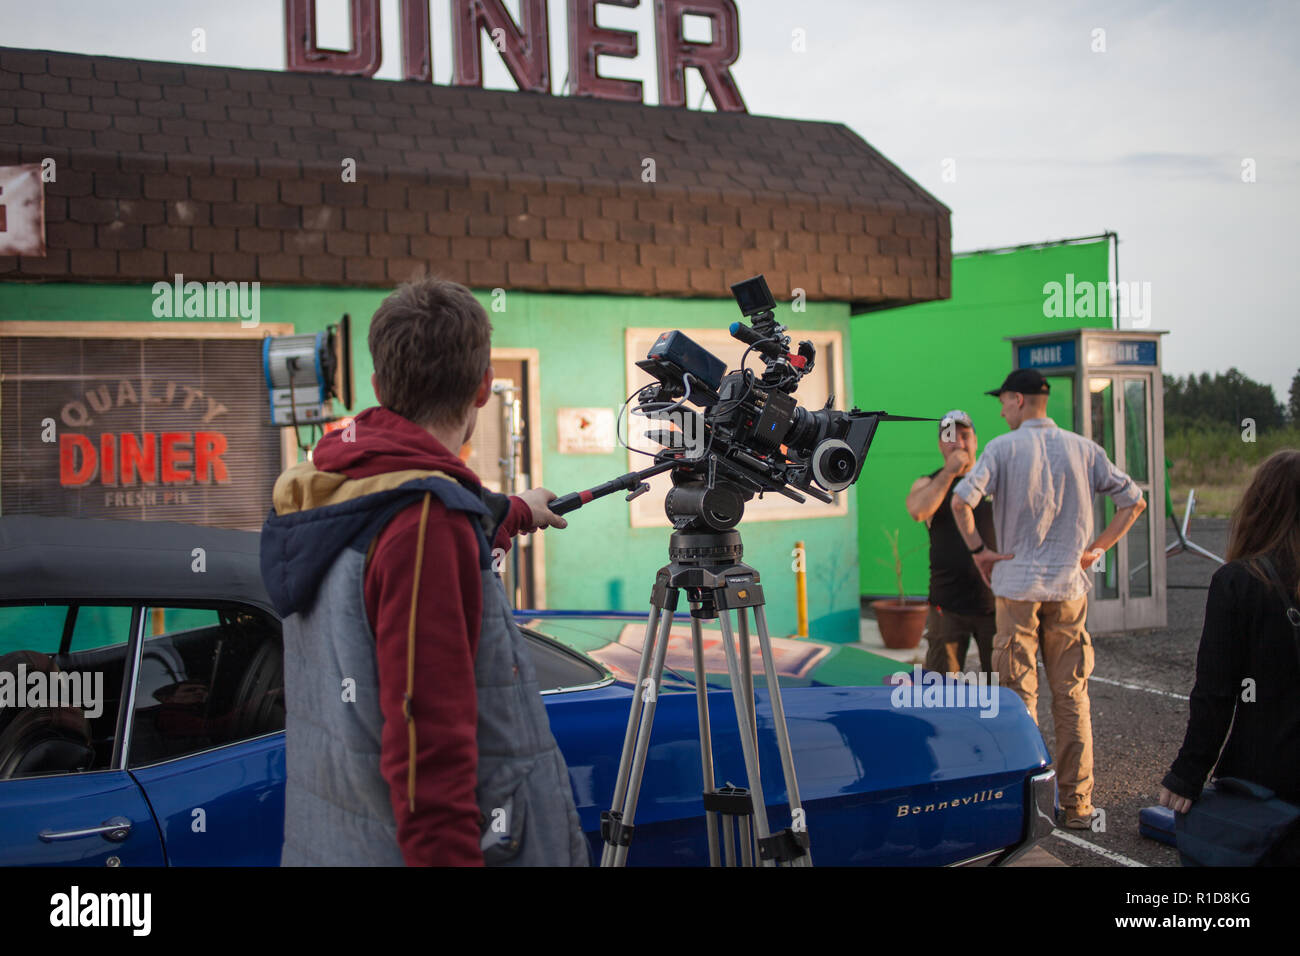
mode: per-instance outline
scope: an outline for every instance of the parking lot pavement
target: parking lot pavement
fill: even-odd
[[[1043,867],[1066,866],[1070,865],[1052,854],[1049,850],[1049,838],[1024,854],[1021,858],[1010,864],[1009,867]]]
[[[1195,659],[1204,617],[1204,606],[1210,579],[1220,565],[1189,552],[1168,557],[1167,625],[1164,629],[1096,636],[1094,673],[1089,683],[1094,739],[1094,805],[1105,812],[1094,821],[1094,830],[1057,830],[1014,866],[1178,866],[1177,850],[1139,835],[1138,811],[1156,803],[1159,784],[1181,746],[1187,719],[1187,698],[1194,681]],[[1229,520],[1192,518],[1190,540],[1220,556],[1226,552]],[[866,649],[895,658],[904,669],[924,660],[925,642],[912,651],[884,650],[874,619],[864,614],[861,643]],[[1056,752],[1049,691],[1040,663],[1039,725],[1050,752]],[[1170,522],[1164,519],[1169,541],[1176,540]],[[972,647],[967,666],[977,657]]]
[[[1157,802],[1158,786],[1181,745],[1187,721],[1187,698],[1194,681],[1195,657],[1204,618],[1204,605],[1210,578],[1220,565],[1189,552],[1168,558],[1168,626],[1159,630],[1098,636],[1095,640],[1095,670],[1089,683],[1094,741],[1095,805],[1105,813],[1095,821],[1093,831],[1058,830],[1042,844],[1054,856],[1072,866],[1178,866],[1177,850],[1139,835],[1138,811]],[[1227,549],[1228,520],[1193,518],[1190,539],[1222,557]],[[1049,692],[1039,694],[1039,724],[1050,751],[1055,751]],[[1174,535],[1166,518],[1170,541]]]

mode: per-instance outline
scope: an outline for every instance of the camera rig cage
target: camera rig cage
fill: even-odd
[[[742,313],[752,323],[732,322],[729,333],[747,346],[737,371],[727,372],[725,363],[679,331],[663,332],[637,365],[656,380],[635,393],[633,411],[647,418],[668,420],[674,415],[697,416],[693,433],[704,437],[696,454],[685,447],[683,431],[665,427],[645,434],[664,447],[653,455],[656,464],[588,489],[555,498],[548,507],[559,515],[619,490],[629,490],[628,501],[650,489],[645,479],[669,471],[673,486],[665,500],[665,512],[676,531],[719,532],[734,528],[743,516],[745,502],[770,491],[802,503],[809,496],[828,503],[858,479],[879,422],[932,420],[891,415],[883,411],[835,410],[833,394],[822,409],[809,412],[792,397],[804,375],[814,369],[816,354],[812,342],[801,341],[792,353],[787,328],[775,319],[775,300],[762,274],[730,287]],[[750,351],[757,353],[765,368],[760,377],[744,365]]]

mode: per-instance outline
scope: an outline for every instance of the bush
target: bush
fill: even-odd
[[[1171,461],[1169,491],[1180,519],[1189,487],[1196,488],[1198,502],[1197,513],[1203,516],[1227,516],[1235,506],[1257,466],[1275,451],[1284,448],[1300,448],[1300,427],[1258,428],[1254,442],[1243,441],[1242,429],[1193,420],[1176,419],[1165,421],[1165,455]]]

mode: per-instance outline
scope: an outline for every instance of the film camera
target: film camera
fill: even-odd
[[[550,501],[550,511],[561,514],[619,489],[629,489],[629,500],[648,490],[647,477],[669,471],[672,483],[664,508],[674,528],[669,541],[669,563],[655,575],[635,686],[659,687],[678,598],[684,593],[690,608],[710,863],[733,865],[738,845],[741,863],[812,865],[767,623],[763,589],[758,571],[742,562],[743,546],[738,528],[747,500],[771,491],[803,503],[808,495],[826,502],[857,480],[879,421],[897,418],[885,412],[835,411],[831,395],[824,408],[809,412],[792,397],[803,377],[813,369],[816,357],[811,341],[790,352],[790,338],[774,316],[775,302],[762,275],[731,286],[746,322],[732,323],[730,334],[747,346],[738,371],[728,372],[724,363],[678,330],[661,334],[638,366],[656,380],[636,393],[636,412],[671,426],[646,433],[661,445],[652,467]],[[602,866],[623,866],[626,862],[657,698],[653,693],[632,702],[611,808],[601,815]],[[717,789],[713,763],[701,620],[718,619],[745,767],[747,787]],[[793,825],[772,835],[756,755],[757,727],[749,623],[753,614]],[[764,369],[760,376],[745,365],[751,351],[758,354]],[[730,624],[733,610],[739,626],[738,647]]]
[[[678,330],[662,333],[638,366],[657,380],[636,393],[634,411],[647,418],[683,423],[686,427],[659,429],[646,434],[664,447],[655,456],[656,465],[592,488],[553,499],[549,508],[561,514],[617,490],[630,489],[629,500],[649,489],[644,479],[669,470],[673,486],[664,505],[671,524],[679,531],[721,532],[738,525],[747,500],[770,491],[803,503],[807,495],[827,503],[857,480],[879,421],[901,419],[883,412],[841,411],[833,409],[833,394],[824,408],[810,412],[792,397],[804,375],[813,369],[816,357],[812,342],[804,341],[791,353],[789,336],[774,316],[775,302],[763,275],[731,286],[742,313],[751,323],[736,321],[729,327],[732,336],[747,346],[738,371],[726,372],[726,364]],[[765,368],[760,376],[744,366],[750,351],[758,354]],[[686,434],[703,436],[692,450],[683,440]]]

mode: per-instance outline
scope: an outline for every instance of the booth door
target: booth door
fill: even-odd
[[[1106,553],[1099,567],[1095,567],[1088,619],[1089,631],[1103,633],[1164,627],[1163,602],[1155,592],[1155,582],[1164,580],[1153,565],[1164,559],[1163,542],[1157,542],[1156,533],[1162,526],[1152,518],[1162,510],[1163,473],[1155,468],[1154,415],[1152,405],[1153,382],[1151,373],[1126,371],[1092,373],[1088,381],[1090,433],[1114,463],[1135,481],[1147,501],[1147,508],[1124,538]],[[1095,532],[1099,535],[1115,515],[1115,506],[1110,498],[1101,496],[1094,502]]]

